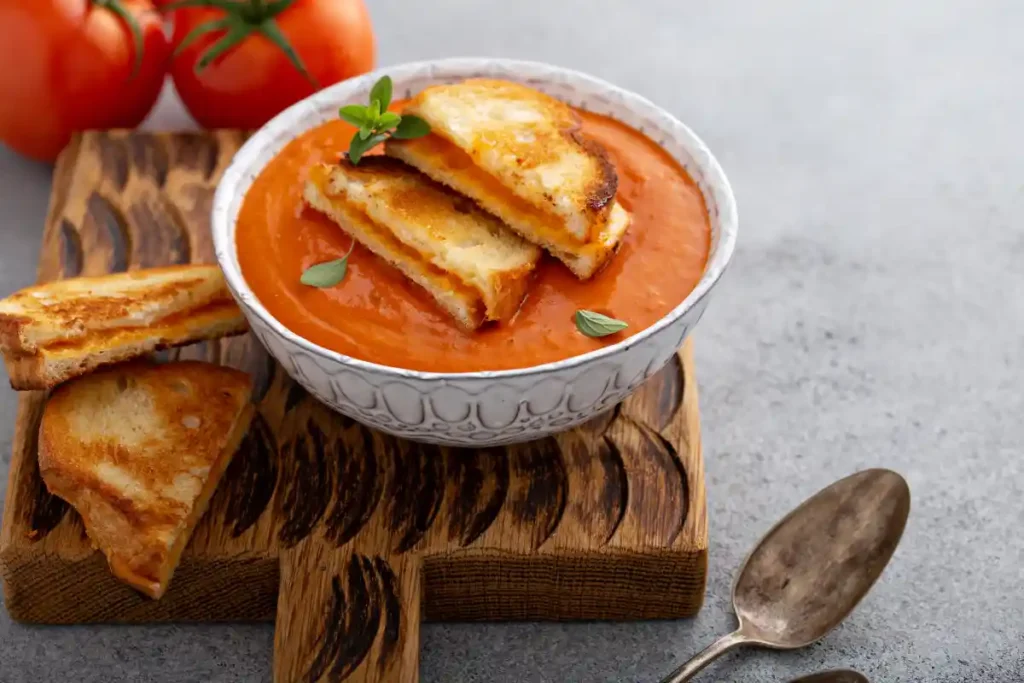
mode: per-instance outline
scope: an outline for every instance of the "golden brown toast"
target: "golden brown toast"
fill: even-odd
[[[399,158],[477,202],[531,242],[545,247],[583,280],[591,276],[610,258],[629,225],[629,215],[615,199],[618,178],[603,146],[583,135],[579,116],[566,104],[528,87],[505,81],[473,79],[459,83],[429,87],[412,99],[404,110],[422,117],[431,125],[431,135],[411,140],[389,140],[385,147],[387,155]]]
[[[163,596],[185,545],[247,429],[252,414],[250,377],[243,372],[202,362],[187,361],[158,365],[138,361],[109,368],[64,384],[53,392],[45,407],[39,430],[39,469],[48,490],[75,506],[94,545],[103,551],[115,576],[155,599]]]
[[[429,291],[438,303],[469,330],[476,329],[486,320],[508,320],[519,308],[542,252],[465,198],[436,183],[409,166],[392,158],[365,156],[357,167],[345,160],[334,166],[321,165],[311,170],[305,196],[308,203],[329,216],[358,241],[402,271],[406,276]]]
[[[130,359],[160,348],[183,345],[206,339],[242,333],[247,329],[245,319],[229,293],[219,267],[210,265],[183,265],[56,281],[24,289],[0,301],[0,350],[4,355],[12,386],[16,389],[45,389],[101,366]]]

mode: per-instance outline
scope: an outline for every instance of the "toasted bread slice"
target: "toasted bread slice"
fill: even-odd
[[[243,372],[206,363],[188,361],[158,365],[138,361],[109,368],[65,384],[54,391],[44,409],[39,432],[39,469],[48,490],[70,503],[80,513],[88,536],[106,556],[114,575],[152,598],[162,597],[191,534],[248,427],[252,415],[250,378]]]
[[[209,265],[184,265],[57,281],[24,289],[0,301],[0,350],[4,355],[12,386],[16,389],[45,389],[101,366],[126,360],[162,348],[187,344],[201,340],[241,333],[247,329],[245,319],[229,293],[219,267]]]
[[[543,247],[560,260],[580,279],[587,279],[597,272],[613,255],[630,222],[630,216],[617,201],[612,203],[607,221],[594,240],[586,243],[580,243],[563,232],[551,216],[504,188],[498,180],[470,162],[468,155],[435,134],[418,139],[397,141],[389,141],[386,145],[387,154],[402,160],[477,202],[481,206],[501,219],[525,238]]]
[[[610,258],[629,225],[629,214],[616,202],[617,175],[602,145],[582,135],[580,119],[568,105],[525,86],[503,81],[472,79],[459,84],[429,87],[411,100],[405,111],[421,116],[430,124],[433,134],[413,140],[388,140],[385,153],[402,160],[470,198],[532,242],[546,248],[583,280],[591,276]]]
[[[329,215],[362,244],[400,269],[406,276],[429,291],[440,304],[467,329],[476,329],[486,320],[506,321],[518,310],[542,252],[463,197],[435,183],[406,164],[384,157],[365,157],[357,167],[344,159],[337,165],[312,168],[305,196],[311,205]]]

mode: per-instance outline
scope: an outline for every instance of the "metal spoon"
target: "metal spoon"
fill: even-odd
[[[910,490],[902,476],[886,469],[869,469],[850,476],[823,489],[786,516],[767,533],[742,566],[732,591],[733,606],[739,623],[738,629],[716,641],[666,678],[661,683],[684,683],[718,657],[737,646],[752,645],[783,650],[800,648],[817,641],[845,619],[876,581],[896,549],[910,513]]]
[[[818,673],[806,676],[790,681],[790,683],[870,683],[866,677],[856,671],[850,670],[832,670]]]

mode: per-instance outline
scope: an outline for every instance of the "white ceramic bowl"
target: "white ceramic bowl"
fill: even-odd
[[[682,123],[644,98],[602,81],[571,70],[538,63],[498,59],[476,58],[420,62],[390,67],[328,88],[282,112],[247,141],[223,176],[215,197],[211,222],[216,254],[229,286],[259,340],[288,373],[318,399],[334,409],[376,429],[420,441],[459,446],[489,446],[533,439],[569,428],[622,401],[668,361],[700,319],[711,291],[731,259],[737,233],[737,215],[734,197],[722,169],[702,141]],[[293,333],[267,311],[246,283],[240,268],[235,240],[237,213],[253,180],[282,147],[300,133],[336,117],[339,106],[367,101],[369,88],[384,72],[392,76],[396,98],[409,96],[432,84],[453,82],[472,77],[490,77],[522,82],[578,107],[608,115],[646,134],[678,161],[699,185],[710,214],[712,233],[711,253],[702,278],[692,293],[659,322],[622,342],[576,357],[524,369],[465,373],[430,373],[378,365],[327,350]]]

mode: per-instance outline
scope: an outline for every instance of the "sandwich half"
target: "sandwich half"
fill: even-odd
[[[408,278],[428,291],[439,304],[466,329],[473,330],[489,320],[506,321],[514,315],[525,296],[533,272],[543,252],[507,228],[498,219],[481,210],[469,200],[436,183],[403,162],[379,156],[364,157],[357,166],[344,159],[334,166],[320,165],[311,169],[304,196],[309,205],[326,214],[359,243],[403,272]]]
[[[46,389],[102,366],[127,360],[161,348],[184,345],[202,340],[242,333],[248,329],[245,319],[228,290],[219,267],[211,265],[185,265],[55,281],[24,289],[0,301],[0,349],[3,353],[12,387],[19,390]]]
[[[79,513],[91,541],[105,554],[113,575],[154,599],[164,595],[180,556],[248,427],[253,410],[250,403],[251,381],[246,373],[212,364],[188,361],[157,365],[139,361],[109,368],[62,385],[52,393],[44,409],[39,432],[39,469],[48,490],[70,503]]]
[[[428,87],[408,102],[405,112],[417,115],[429,122],[432,133],[422,138],[403,140],[391,138],[385,145],[386,154],[405,162],[478,203],[532,243],[539,244],[566,264],[579,279],[587,279],[600,269],[613,254],[629,225],[630,216],[615,199],[619,178],[603,146],[582,134],[580,117],[566,104],[528,87],[500,80],[472,79],[460,83]]]

